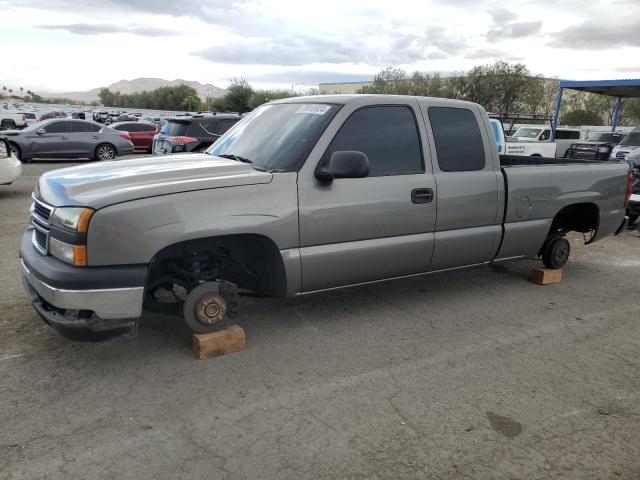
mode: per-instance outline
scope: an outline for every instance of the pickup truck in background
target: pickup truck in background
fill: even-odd
[[[31,114],[28,114],[11,110],[0,110],[0,130],[8,130],[23,129],[31,123],[35,123],[35,114]],[[33,118],[27,118],[32,116],[33,115]]]
[[[622,231],[626,225],[625,208],[631,190],[628,164],[616,162],[594,163],[539,157],[499,156],[489,117],[480,105],[462,101],[420,97],[373,95],[329,95],[285,99],[263,104],[235,125],[204,153],[174,155],[79,166],[49,172],[40,177],[33,195],[32,225],[23,236],[20,249],[23,283],[36,311],[46,322],[71,338],[103,338],[131,331],[143,311],[179,314],[195,332],[210,332],[223,326],[244,293],[286,298],[320,291],[537,255],[550,268],[561,268],[571,254],[566,235],[569,231],[582,232],[587,244]]]

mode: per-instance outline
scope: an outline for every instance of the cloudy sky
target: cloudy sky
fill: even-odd
[[[0,44],[2,48],[1,86],[54,92],[84,90],[138,77],[182,78],[225,87],[232,77],[244,77],[257,87],[287,87],[295,83],[299,91],[322,82],[367,80],[385,66],[398,66],[408,70],[458,72],[499,59],[525,63],[533,73],[551,77],[581,79],[640,78],[640,0],[498,0],[392,0],[178,0],[0,0]]]

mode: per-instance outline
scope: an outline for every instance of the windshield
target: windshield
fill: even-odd
[[[588,137],[586,141],[597,142],[616,142],[619,138],[619,134],[602,132],[603,133],[598,133]]]
[[[539,134],[540,134],[541,130],[542,129],[534,128],[520,128],[515,132],[514,137],[525,138],[536,139]]]
[[[340,107],[327,104],[280,103],[282,104],[262,105],[235,125],[208,149],[207,153],[218,156],[233,156],[250,160],[257,168],[272,171],[296,171],[300,162],[308,153]]]
[[[629,146],[640,146],[640,131],[636,132],[632,132],[627,135],[621,142],[620,145]]]

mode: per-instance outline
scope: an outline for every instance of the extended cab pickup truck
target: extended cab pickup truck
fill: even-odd
[[[219,327],[236,308],[238,296],[243,293],[288,297],[347,286],[519,258],[540,256],[546,265],[556,269],[566,262],[570,252],[566,232],[583,232],[588,243],[621,231],[626,224],[625,204],[630,194],[628,164],[613,162],[598,164],[555,159],[505,156],[499,157],[487,114],[479,105],[455,100],[403,96],[335,95],[278,100],[259,107],[223,135],[206,153],[135,159],[73,167],[46,173],[37,181],[31,212],[33,225],[23,236],[20,252],[24,284],[38,314],[67,336],[96,338],[130,331],[144,310],[180,313],[195,332],[207,332]]]

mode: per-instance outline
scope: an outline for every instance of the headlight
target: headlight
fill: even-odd
[[[50,220],[51,221],[51,225],[70,232],[77,233],[87,233],[89,222],[95,210],[81,207],[61,207],[54,210]]]
[[[605,153],[609,152],[609,147],[607,146],[599,146],[597,149],[598,153]]]
[[[0,159],[4,159],[9,157],[10,155],[10,151],[7,143],[4,139],[0,139]]]
[[[88,229],[89,221],[94,213],[93,209],[81,207],[62,207],[54,209],[49,219],[51,226],[49,241],[49,251],[51,255],[63,261],[76,266],[87,266],[87,258],[86,235]]]

